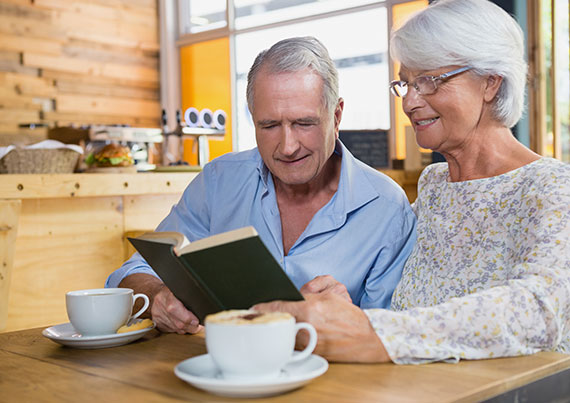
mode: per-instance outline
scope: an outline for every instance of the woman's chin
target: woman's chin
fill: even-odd
[[[421,141],[420,139],[416,138],[416,144],[423,149],[426,149],[432,151],[437,151],[433,148],[436,147],[434,144],[426,141]]]

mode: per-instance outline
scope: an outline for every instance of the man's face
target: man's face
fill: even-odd
[[[309,68],[298,72],[271,74],[262,70],[256,78],[254,92],[253,118],[256,129],[256,138],[259,151],[266,165],[274,176],[275,182],[279,181],[286,185],[297,185],[308,184],[318,176],[334,151],[342,110],[342,101],[336,108],[334,114],[328,112],[323,103],[323,83],[321,78]]]

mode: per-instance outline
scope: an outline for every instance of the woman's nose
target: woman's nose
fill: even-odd
[[[412,85],[408,85],[407,90],[407,94],[403,97],[402,102],[403,109],[406,114],[421,106],[424,101],[422,96],[421,96],[416,88]]]

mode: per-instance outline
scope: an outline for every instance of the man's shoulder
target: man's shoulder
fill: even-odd
[[[221,156],[214,159],[205,166],[203,170],[207,173],[209,171],[218,174],[238,174],[243,175],[245,170],[256,170],[260,163],[261,158],[256,148],[239,152],[232,152],[224,154]]]
[[[386,174],[379,171],[378,170],[367,165],[361,161],[356,160],[356,168],[360,173],[361,177],[369,183],[379,196],[393,201],[399,203],[407,199],[404,191],[393,179]]]

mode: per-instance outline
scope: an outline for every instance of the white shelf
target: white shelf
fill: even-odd
[[[205,135],[212,135],[223,136],[226,132],[223,130],[214,129],[210,128],[192,127],[183,127],[182,130],[183,134],[186,135],[198,136]]]

